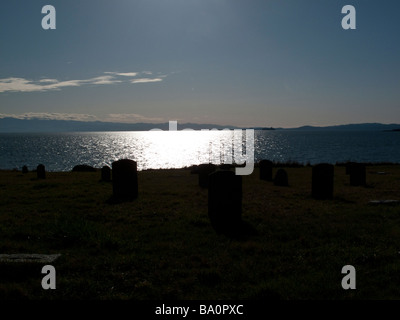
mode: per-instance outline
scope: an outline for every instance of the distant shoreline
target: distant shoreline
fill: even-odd
[[[400,129],[392,129],[390,130],[383,130],[386,132],[400,132]]]
[[[166,131],[169,129],[169,123],[123,123],[95,121],[55,120],[45,119],[21,119],[7,117],[9,118],[0,118],[0,133],[47,133],[70,132],[92,132],[135,131],[149,131],[156,128]],[[189,129],[198,130],[205,129],[210,130],[214,129],[219,130],[228,129],[232,130],[237,129],[250,129],[266,131],[285,130],[312,131],[322,130],[353,131],[363,131],[367,130],[380,131],[400,131],[400,124],[365,123],[322,126],[316,126],[306,125],[298,127],[287,128],[268,126],[241,126],[243,127],[229,125],[188,123],[177,123],[177,130]]]

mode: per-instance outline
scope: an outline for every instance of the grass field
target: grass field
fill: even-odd
[[[367,166],[367,187],[351,187],[343,166],[335,166],[334,198],[330,200],[316,200],[311,197],[311,167],[287,168],[290,187],[279,187],[270,182],[259,180],[257,167],[251,176],[243,176],[243,219],[257,230],[257,234],[241,239],[233,239],[215,233],[210,224],[207,213],[207,190],[198,186],[198,176],[190,173],[189,169],[139,171],[139,198],[131,202],[111,203],[107,201],[112,194],[112,183],[100,182],[100,172],[48,172],[45,180],[37,180],[35,172],[0,171],[0,254],[23,253],[62,254],[53,264],[57,272],[57,290],[43,290],[41,284],[41,265],[4,262],[0,263],[0,299],[180,299],[216,300],[224,299],[400,299],[400,205],[370,205],[369,200],[386,199],[400,199],[400,165],[395,165]],[[346,264],[356,268],[356,290],[344,290],[340,284],[344,275],[341,271]]]

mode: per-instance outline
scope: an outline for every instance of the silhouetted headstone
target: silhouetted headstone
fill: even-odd
[[[288,176],[286,170],[280,168],[277,172],[274,179],[274,185],[279,186],[288,186]]]
[[[318,164],[312,167],[312,196],[317,199],[330,199],[333,197],[334,179],[334,166],[326,163]]]
[[[138,189],[137,168],[137,164],[135,161],[127,159],[122,159],[112,163],[112,170],[113,180],[112,178],[113,186],[113,196],[118,199],[132,200],[138,197]]]
[[[219,233],[236,233],[241,224],[242,204],[242,176],[236,174],[232,171],[215,171],[209,175],[208,198],[208,215],[214,229]]]
[[[261,180],[272,181],[273,177],[272,179],[273,172],[272,174],[273,167],[273,165],[272,161],[266,160],[261,160],[259,163],[259,172],[260,178]]]
[[[352,186],[365,186],[366,184],[366,168],[364,164],[356,163],[354,163],[349,166],[350,184]]]
[[[28,173],[28,168],[25,164],[22,168],[22,173],[24,174]]]
[[[101,180],[107,182],[111,181],[111,168],[108,166],[103,166],[101,170]]]
[[[200,164],[198,167],[198,171],[199,177],[198,182],[200,187],[207,188],[209,184],[209,174],[210,174],[216,170],[216,165],[212,164]]]
[[[355,164],[355,162],[346,162],[345,166],[346,170],[346,175],[349,175],[351,170],[351,166]]]
[[[46,176],[45,167],[43,164],[39,164],[37,167],[37,178],[40,179],[45,179]]]

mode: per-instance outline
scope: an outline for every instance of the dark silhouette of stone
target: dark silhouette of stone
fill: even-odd
[[[240,232],[242,209],[242,176],[236,174],[232,171],[221,170],[213,172],[209,175],[208,194],[208,214],[211,224],[217,233],[234,234]]]
[[[103,166],[101,170],[101,181],[108,182],[112,181],[111,180],[111,168],[108,166]]]
[[[23,174],[27,174],[28,172],[28,168],[25,164],[22,168],[22,172]]]
[[[334,180],[334,166],[330,164],[324,163],[313,166],[312,171],[312,196],[316,199],[329,199],[333,198]]]
[[[346,175],[349,175],[351,170],[351,166],[357,163],[353,162],[347,162],[345,165],[346,171]]]
[[[37,178],[40,179],[45,179],[46,176],[45,167],[43,164],[39,164],[37,167]]]
[[[137,168],[137,164],[135,161],[128,159],[122,159],[112,163],[112,170],[113,196],[115,199],[126,200],[132,200],[138,198],[138,187]]]
[[[72,171],[75,172],[96,172],[96,169],[94,167],[84,164],[80,165],[77,165],[73,167]]]
[[[209,174],[210,174],[216,170],[217,166],[213,164],[200,164],[198,167],[198,171],[199,177],[198,181],[199,185],[200,186],[204,188],[208,188],[209,182]]]
[[[366,186],[366,167],[364,164],[358,163],[354,163],[350,165],[349,165],[350,185],[353,186]]]
[[[289,186],[288,180],[288,176],[286,170],[279,168],[277,172],[274,179],[274,185],[277,186]]]
[[[259,176],[261,180],[272,181],[273,179],[273,165],[272,161],[268,160],[261,160],[259,163]]]

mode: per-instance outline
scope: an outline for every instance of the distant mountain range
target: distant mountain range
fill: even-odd
[[[9,118],[0,118],[0,132],[4,133],[19,132],[23,133],[32,132],[85,132],[108,131],[148,131],[157,128],[163,130],[169,130],[169,123],[122,123],[110,122],[92,121],[88,122],[84,121],[64,120],[23,119]],[[231,129],[238,129],[238,127],[230,126],[225,126],[209,124],[198,124],[190,123],[180,124],[178,121],[178,130],[182,130],[188,128],[196,130],[205,129],[216,129],[221,130],[226,128]]]
[[[361,124],[356,124],[338,125],[322,127],[314,126],[304,126],[296,128],[284,129],[287,130],[311,131],[321,130],[328,131],[399,131],[400,127],[400,124],[392,124],[370,123],[363,123]]]
[[[84,132],[107,131],[148,131],[152,129],[157,128],[164,130],[168,130],[170,124],[166,123],[133,123],[135,124],[95,121],[87,122],[83,121],[61,120],[25,119],[9,118],[0,118],[0,132],[4,133],[19,132],[23,133],[34,132]],[[347,131],[400,131],[400,124],[363,123],[365,124],[351,124],[320,127],[314,126],[304,126],[296,128],[282,128],[260,127],[254,127],[251,129],[260,130],[284,130],[315,131],[319,130],[330,131],[334,130]],[[207,129],[250,129],[249,127],[243,128],[232,126],[226,126],[211,124],[200,124],[188,123],[180,124],[178,121],[178,130],[189,128],[194,130]]]

